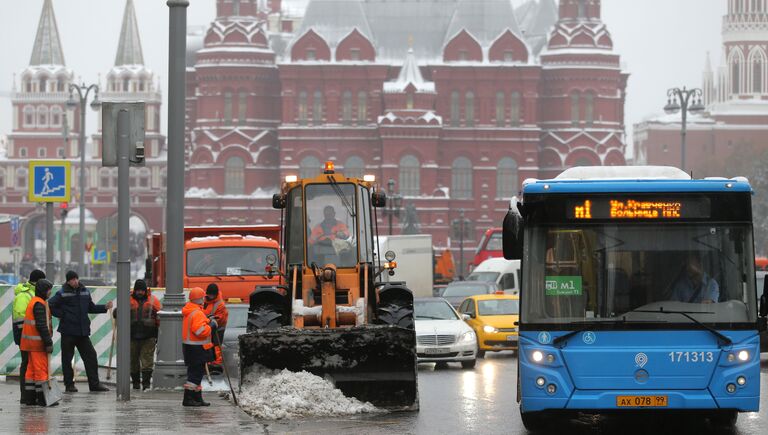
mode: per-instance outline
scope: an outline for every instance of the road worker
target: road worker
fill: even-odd
[[[14,297],[12,311],[12,324],[14,343],[20,347],[22,330],[28,304],[35,295],[35,286],[38,280],[46,278],[45,272],[35,268],[30,274],[29,279],[26,283],[19,283],[14,289]],[[25,379],[25,375],[28,364],[28,355],[26,351],[21,350],[21,364],[19,370],[19,380],[21,396],[20,402],[24,404]]]
[[[28,304],[25,315],[20,343],[21,349],[28,353],[28,365],[25,376],[24,404],[30,405],[46,406],[43,390],[43,384],[49,380],[49,356],[53,351],[51,316],[47,301],[53,284],[45,279],[39,279],[35,287],[35,295]]]
[[[183,320],[182,327],[182,346],[185,364],[187,368],[187,381],[184,385],[184,391],[183,406],[208,406],[211,404],[202,400],[202,382],[206,364],[214,360],[212,337],[215,332],[217,325],[215,320],[207,318],[203,310],[205,293],[200,287],[192,288],[189,294],[189,301],[182,309]]]
[[[206,316],[215,319],[217,324],[216,335],[213,339],[214,343],[215,359],[213,363],[209,365],[210,371],[220,373],[222,369],[223,360],[221,352],[221,347],[228,318],[228,311],[222,297],[218,287],[214,282],[207,286],[203,310]]]

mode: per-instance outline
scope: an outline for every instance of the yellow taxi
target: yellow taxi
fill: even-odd
[[[478,345],[477,358],[483,358],[486,351],[517,350],[518,346],[518,328],[516,324],[519,319],[519,297],[515,295],[497,294],[485,294],[468,297],[461,304],[458,310],[463,316],[468,325],[476,332]]]

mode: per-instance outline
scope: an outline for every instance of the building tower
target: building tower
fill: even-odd
[[[194,113],[194,119],[188,118],[191,144],[189,185],[213,190],[216,194],[239,197],[252,195],[279,184],[277,132],[281,114],[280,86],[274,51],[270,47],[264,21],[259,19],[258,0],[217,0],[217,16],[204,37],[202,50],[197,51],[193,72],[188,75],[187,113]],[[210,216],[213,221],[219,221],[213,205]]]
[[[621,68],[619,55],[614,52],[611,36],[601,18],[601,0],[559,0],[559,18],[550,35],[547,47],[542,53],[541,108],[542,143],[540,153],[540,165],[543,174],[554,175],[571,166],[595,165],[621,165],[625,163],[624,112],[625,93],[628,76]]]

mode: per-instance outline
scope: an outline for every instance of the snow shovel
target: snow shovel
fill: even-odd
[[[206,376],[210,386],[213,387],[214,384],[213,383],[209,369],[207,362],[205,365]]]
[[[230,377],[228,373],[227,362],[224,358],[224,353],[222,350],[222,362],[223,370],[225,374],[230,391],[235,405],[238,406],[238,401],[232,385]],[[221,347],[221,343],[219,339],[218,334],[214,332],[212,335],[214,336],[214,344]],[[207,363],[206,365],[206,371],[207,369]]]
[[[111,318],[112,324],[112,332],[111,343],[109,353],[109,360],[107,368],[106,379],[109,380],[111,379],[111,368],[116,337],[116,320],[113,315],[112,309],[108,309],[108,314]]]

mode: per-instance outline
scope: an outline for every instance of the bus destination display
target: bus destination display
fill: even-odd
[[[629,220],[672,220],[686,218],[710,218],[710,210],[709,201],[705,198],[634,198],[628,197],[622,198],[598,197],[596,198],[584,198],[576,200],[570,200],[567,208],[568,218],[576,220],[606,219]]]

